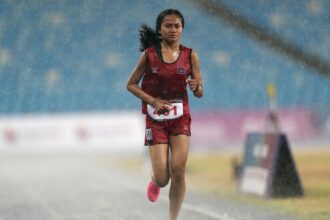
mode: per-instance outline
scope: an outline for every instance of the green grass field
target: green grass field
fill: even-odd
[[[286,212],[297,216],[301,219],[314,219],[323,220],[330,219],[330,149],[328,150],[301,150],[293,153],[296,165],[304,190],[305,196],[298,198],[287,198],[265,199],[260,197],[239,192],[236,181],[233,177],[231,162],[232,158],[242,156],[234,153],[220,153],[192,154],[189,159],[187,173],[187,179],[189,183],[194,189],[208,193],[218,194],[234,200],[272,208],[282,212]]]
[[[194,190],[221,196],[239,202],[253,204],[257,206],[270,208],[280,212],[292,214],[300,219],[312,220],[326,220],[330,219],[330,149],[324,150],[308,150],[292,151],[296,166],[298,172],[304,189],[304,196],[296,198],[285,198],[267,199],[252,195],[240,192],[238,189],[238,184],[233,175],[231,164],[232,158],[236,157],[240,160],[241,155],[237,153],[221,152],[214,152],[198,154],[194,153],[190,154],[187,166],[187,182],[189,190]],[[142,158],[133,158],[130,157],[118,159],[115,163],[122,168],[136,172],[140,172],[145,162]]]

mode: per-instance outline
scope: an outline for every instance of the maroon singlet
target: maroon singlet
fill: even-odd
[[[180,53],[178,59],[172,63],[167,63],[161,60],[159,56],[157,55],[155,47],[146,48],[145,53],[147,64],[145,74],[142,81],[142,90],[153,97],[176,102],[177,100],[182,101],[183,105],[183,114],[185,115],[190,114],[190,111],[188,101],[188,96],[186,88],[187,84],[186,79],[190,76],[192,71],[191,62],[191,55],[192,49],[184,47],[183,45],[180,45]],[[147,107],[145,102],[142,102],[142,112],[147,115]]]

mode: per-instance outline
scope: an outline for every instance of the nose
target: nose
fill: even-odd
[[[175,27],[171,27],[169,31],[171,32],[169,33],[175,33],[176,32],[176,28]]]

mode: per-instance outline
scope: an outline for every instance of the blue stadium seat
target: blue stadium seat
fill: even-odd
[[[139,57],[138,27],[143,22],[154,26],[155,18],[160,11],[168,7],[175,7],[182,11],[186,19],[186,26],[182,41],[187,47],[192,47],[199,53],[206,97],[200,100],[190,99],[194,109],[228,109],[249,108],[258,109],[267,107],[266,85],[270,82],[275,82],[278,87],[278,101],[280,107],[301,107],[330,109],[330,80],[314,71],[259,43],[225,23],[215,20],[210,13],[202,11],[185,1],[172,3],[165,1],[154,2],[145,0],[135,7],[131,7],[131,1],[114,0],[110,2],[105,0],[71,2],[63,1],[28,1],[16,2],[5,0],[0,4],[0,114],[52,112],[107,111],[125,109],[140,109],[140,102],[126,91],[126,82]],[[276,34],[288,39],[304,49],[328,59],[330,50],[329,35],[329,24],[326,13],[330,8],[330,2],[322,0],[322,9],[306,0],[280,1],[275,2],[218,0],[246,18]]]

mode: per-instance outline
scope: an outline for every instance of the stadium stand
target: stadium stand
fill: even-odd
[[[153,26],[157,14],[165,8],[172,7],[180,9],[184,14],[187,22],[183,40],[184,44],[195,49],[199,53],[205,88],[205,97],[201,100],[191,100],[194,108],[198,110],[219,109],[258,109],[267,107],[266,85],[270,82],[275,82],[278,88],[278,105],[282,108],[293,108],[302,107],[311,109],[325,115],[329,114],[330,98],[330,79],[305,66],[292,60],[268,47],[250,38],[238,30],[223,22],[218,22],[212,15],[212,11],[203,11],[186,1],[179,2],[142,0],[132,7],[132,2],[128,0],[43,1],[39,0],[19,1],[2,0],[0,6],[0,114],[60,112],[107,111],[125,109],[139,109],[139,102],[125,89],[126,81],[138,58],[138,29],[142,21]],[[329,14],[330,1],[295,0],[291,1],[243,1],[217,0],[250,21],[264,27],[272,33],[294,42],[296,46],[329,60],[330,42]]]

